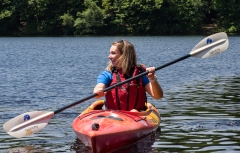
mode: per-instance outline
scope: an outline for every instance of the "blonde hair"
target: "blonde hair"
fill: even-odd
[[[118,60],[118,65],[117,67],[122,69],[123,74],[127,74],[125,75],[130,76],[131,74],[131,69],[136,67],[137,65],[137,61],[136,52],[134,46],[129,42],[125,40],[120,40],[122,41],[114,42],[113,41],[112,45],[116,46],[118,50],[119,49],[121,55]],[[105,68],[110,72],[112,72],[112,67],[113,67],[111,62],[109,62],[108,66]]]

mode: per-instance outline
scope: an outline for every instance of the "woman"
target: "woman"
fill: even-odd
[[[99,75],[97,80],[97,84],[94,89],[93,93],[97,94],[96,98],[100,98],[105,95],[105,104],[107,109],[128,110],[126,111],[132,110],[136,110],[138,111],[145,110],[146,96],[146,92],[156,99],[159,99],[163,97],[163,92],[159,84],[155,75],[155,67],[146,68],[142,65],[137,65],[137,61],[136,52],[133,45],[129,42],[125,40],[121,40],[121,41],[113,43],[110,49],[110,53],[108,57],[110,61],[105,71],[104,71]],[[135,76],[144,71],[148,71],[148,74],[130,82],[120,86],[107,92],[104,92],[104,89],[117,83],[125,80],[130,77]]]

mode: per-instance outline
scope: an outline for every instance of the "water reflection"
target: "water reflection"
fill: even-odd
[[[188,84],[184,86],[174,88],[168,91],[165,99],[168,103],[159,109],[163,118],[161,126],[162,130],[161,139],[152,146],[160,151],[176,152],[185,151],[196,152],[194,151],[203,152],[211,152],[215,151],[219,152],[235,152],[240,151],[239,141],[240,135],[240,122],[239,113],[240,107],[239,103],[240,99],[240,77],[234,76],[228,77],[220,77]]]
[[[135,143],[125,147],[117,150],[111,153],[156,153],[157,151],[151,146],[158,140],[159,140],[161,132],[161,130],[162,129],[158,128],[155,133],[154,133],[139,141]],[[74,144],[71,146],[71,150],[77,151],[75,152],[77,153],[91,153],[84,145],[79,139],[76,139]]]
[[[32,146],[28,146],[24,147],[20,147],[12,148],[6,151],[6,153],[48,153],[46,152],[50,153],[52,151],[45,149],[39,148]]]

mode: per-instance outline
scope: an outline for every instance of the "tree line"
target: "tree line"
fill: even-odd
[[[49,35],[53,36],[66,35],[161,35],[184,34],[199,34],[209,32],[215,32],[224,31],[230,33],[240,33],[240,0],[154,0],[1,0],[0,7],[0,35],[4,36],[9,35]]]

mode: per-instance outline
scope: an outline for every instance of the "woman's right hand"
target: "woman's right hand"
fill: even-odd
[[[105,94],[103,90],[97,90],[97,91],[93,93],[97,94],[98,95],[94,97],[96,98],[100,98],[104,96],[105,96]]]
[[[98,95],[95,96],[95,98],[100,98],[106,95],[106,92],[104,92],[105,87],[106,88],[105,84],[101,83],[98,83],[95,87],[93,93]]]

